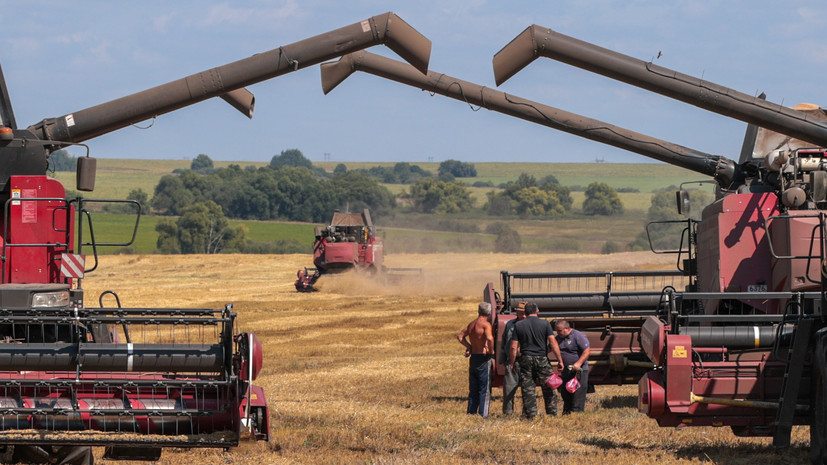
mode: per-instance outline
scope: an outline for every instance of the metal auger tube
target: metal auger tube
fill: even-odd
[[[221,97],[248,116],[252,115],[254,100],[249,92],[238,90],[244,87],[307,67],[374,45],[383,44],[387,46],[423,73],[427,71],[431,42],[393,13],[388,12],[335,30],[198,73],[140,92],[59,117],[46,119],[27,128],[41,139],[65,142],[81,142],[135,123],[149,119],[213,97]]]
[[[362,71],[475,105],[623,149],[724,180],[731,179],[735,168],[733,162],[724,157],[712,155],[638,133],[616,126],[508,94],[433,71],[423,74],[407,64],[364,51],[343,56],[336,63],[326,63],[321,66],[323,91],[327,93],[355,71]]]
[[[559,33],[533,24],[520,34],[494,56],[493,63],[496,84],[500,85],[538,57],[546,57],[673,98],[704,109],[762,127],[815,144],[820,147],[827,146],[827,122],[811,115],[763,100],[760,96],[753,96],[716,84],[637,59]]]

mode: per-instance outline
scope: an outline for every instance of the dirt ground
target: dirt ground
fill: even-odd
[[[602,386],[589,397],[586,413],[564,419],[541,416],[532,423],[495,413],[487,419],[465,415],[468,365],[454,336],[473,317],[485,283],[493,282],[499,290],[499,271],[578,271],[652,269],[674,269],[676,256],[640,252],[605,255],[516,255],[494,254],[398,255],[387,257],[387,266],[423,268],[422,276],[386,286],[364,275],[322,276],[316,293],[298,294],[293,286],[297,269],[311,265],[310,255],[100,256],[99,269],[83,281],[88,306],[97,306],[97,296],[105,290],[116,290],[124,307],[220,307],[231,302],[239,316],[239,331],[254,331],[264,344],[265,366],[256,383],[264,387],[269,401],[272,438],[269,443],[246,442],[227,452],[212,449],[165,451],[159,464],[301,464],[306,463],[361,464],[598,463],[805,463],[809,434],[807,428],[795,427],[792,449],[775,452],[767,438],[736,438],[727,428],[663,428],[636,411],[637,386]],[[497,389],[491,412],[500,409]]]

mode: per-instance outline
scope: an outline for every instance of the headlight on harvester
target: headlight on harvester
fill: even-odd
[[[33,294],[32,299],[32,306],[42,308],[68,307],[70,303],[70,295],[68,290],[63,291],[47,292]]]

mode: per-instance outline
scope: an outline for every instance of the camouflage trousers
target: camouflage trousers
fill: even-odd
[[[549,388],[545,384],[545,380],[553,373],[552,368],[546,356],[522,356],[520,359],[520,379],[523,395],[523,416],[530,419],[537,415],[537,405],[535,389],[536,385],[540,384],[542,390],[546,414],[556,416],[557,414],[557,395],[554,389]]]

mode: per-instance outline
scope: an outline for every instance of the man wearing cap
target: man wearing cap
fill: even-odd
[[[514,409],[514,400],[518,386],[520,385],[519,364],[519,358],[520,354],[518,346],[516,360],[513,369],[509,361],[509,353],[514,329],[516,322],[525,319],[525,308],[526,302],[521,302],[514,308],[516,318],[508,321],[504,329],[500,349],[498,355],[498,362],[505,366],[505,370],[503,384],[503,414],[508,415],[512,414]]]
[[[466,347],[465,356],[470,358],[469,363],[469,392],[467,414],[478,414],[486,418],[489,413],[492,362],[491,358],[494,352],[494,343],[492,326],[489,321],[492,309],[490,303],[483,302],[478,305],[478,317],[457,334],[457,338],[462,345]]]
[[[536,383],[541,385],[545,406],[546,414],[557,416],[557,398],[555,390],[546,385],[545,381],[553,372],[548,358],[552,351],[558,361],[558,368],[562,369],[562,357],[550,323],[538,317],[538,306],[534,303],[528,303],[525,308],[526,318],[516,323],[514,332],[512,336],[509,357],[510,365],[513,369],[516,363],[518,349],[520,353],[520,379],[523,395],[523,416],[528,419],[533,419],[537,414],[537,406],[535,389]]]
[[[563,403],[563,415],[575,412],[583,412],[585,408],[586,394],[588,383],[588,358],[590,354],[590,343],[585,334],[572,328],[567,320],[562,319],[555,321],[556,338],[562,354],[565,368],[561,374],[564,383],[577,376],[580,387],[574,393],[570,393],[564,386],[559,387]]]

